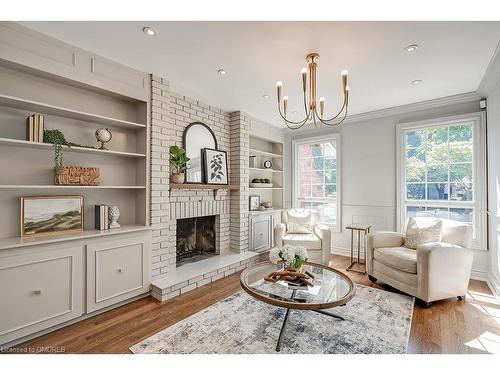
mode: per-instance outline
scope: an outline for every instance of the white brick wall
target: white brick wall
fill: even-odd
[[[231,128],[231,144],[230,175],[232,183],[240,185],[240,190],[231,192],[231,207],[230,242],[231,250],[237,252],[243,252],[248,250],[249,246],[249,224],[248,217],[249,183],[249,171],[248,167],[249,157],[249,119],[248,115],[242,112],[233,112],[231,116],[230,124]]]
[[[248,168],[244,168],[245,173],[240,173],[241,167],[248,164],[248,133],[249,119],[247,115],[240,112],[230,113],[182,95],[170,91],[168,82],[163,78],[152,75],[151,133],[151,221],[153,228],[152,255],[152,279],[164,278],[169,268],[175,265],[176,247],[175,239],[176,231],[176,219],[181,218],[200,216],[217,215],[216,228],[218,234],[216,247],[218,252],[223,253],[230,250],[239,252],[248,250]],[[212,129],[216,137],[219,149],[228,152],[230,183],[242,185],[240,191],[219,190],[215,192],[211,190],[169,190],[169,147],[174,144],[182,147],[182,136],[184,130],[191,122],[201,121]]]

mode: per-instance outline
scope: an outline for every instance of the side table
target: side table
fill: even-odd
[[[354,224],[354,223],[347,226],[346,227],[347,230],[351,230],[351,243],[350,258],[351,264],[345,269],[348,271],[358,272],[359,273],[366,274],[366,270],[367,236],[370,232],[371,225],[365,224]],[[358,240],[357,253],[357,261],[354,260],[354,234],[355,230],[357,233]],[[363,239],[364,255],[364,260],[362,263],[360,259],[361,245],[361,233],[365,234]],[[365,265],[364,271],[357,270],[351,268],[356,264],[361,264]]]

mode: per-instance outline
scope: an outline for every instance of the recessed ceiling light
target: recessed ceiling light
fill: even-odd
[[[225,75],[228,73],[223,69],[221,68],[217,70],[217,73],[220,75]]]
[[[419,79],[415,80],[414,80],[410,82],[412,85],[417,85],[422,83],[423,81]]]
[[[269,98],[269,95],[268,94],[264,94],[263,96],[262,94],[262,98],[267,99]]]
[[[144,27],[142,30],[143,32],[149,36],[153,36],[157,35],[157,31],[154,29],[150,27]]]
[[[410,53],[415,52],[418,48],[419,46],[416,44],[412,44],[414,45],[410,45],[406,47],[405,46],[405,50]]]

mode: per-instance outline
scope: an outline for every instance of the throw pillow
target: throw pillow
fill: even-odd
[[[288,232],[296,234],[309,234],[313,233],[313,228],[311,224],[311,213],[299,214],[292,214],[288,211]]]
[[[414,218],[410,217],[408,221],[406,232],[406,236],[404,246],[412,249],[416,249],[418,245],[429,242],[441,241],[442,235],[442,221],[438,220],[428,223],[418,223]]]

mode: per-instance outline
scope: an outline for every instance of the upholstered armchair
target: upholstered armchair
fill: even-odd
[[[275,246],[292,245],[305,247],[308,251],[309,257],[309,261],[328,265],[330,260],[331,246],[331,231],[329,227],[325,225],[319,224],[319,216],[316,211],[303,209],[282,210],[282,222],[277,224],[274,229]]]
[[[368,236],[367,257],[366,263],[368,276],[372,282],[380,281],[406,293],[417,297],[423,305],[427,307],[434,301],[454,297],[461,299],[465,297],[469,281],[474,253],[470,250],[472,238],[472,229],[470,225],[454,221],[442,219],[441,234],[442,240],[438,242],[431,242],[419,244],[415,250],[403,246],[405,242],[405,234],[390,232],[378,232]],[[436,220],[436,218],[415,218],[416,222],[424,225]]]

